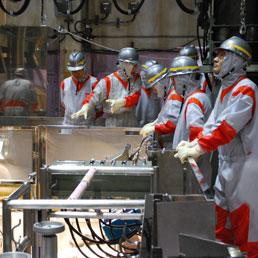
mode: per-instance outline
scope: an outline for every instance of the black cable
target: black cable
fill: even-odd
[[[98,220],[99,224],[100,231],[102,238],[106,240],[105,236],[104,235],[103,229],[101,225],[101,220]],[[117,252],[119,256],[120,252],[118,251],[109,244],[106,245],[112,250]]]
[[[44,22],[44,0],[41,0],[41,24],[45,23]]]
[[[19,10],[15,11],[8,11],[5,7],[3,3],[3,0],[0,0],[0,8],[7,14],[11,16],[17,16],[23,13],[27,8],[30,2],[30,0],[25,0],[23,4]]]
[[[194,10],[187,8],[182,2],[182,0],[176,0],[177,3],[181,10],[189,14],[194,14]]]
[[[127,225],[127,224],[119,226],[113,226],[111,220],[109,220],[109,224],[106,223],[102,220],[100,220],[103,224],[109,227],[111,232],[112,237],[114,238],[114,236],[112,231],[113,229],[111,228],[122,228],[124,231],[125,233],[125,229],[129,227],[130,226],[138,227],[141,226],[142,225],[136,224]],[[133,234],[129,233],[130,236],[126,236],[126,235],[124,232],[124,237],[120,238],[119,242],[119,246],[125,249],[127,249],[131,251],[135,251],[136,250],[137,252],[137,249],[126,247],[121,244],[121,242],[124,238],[125,236],[127,239],[132,237],[133,236],[138,233],[139,229],[139,228],[136,229],[135,228],[133,232],[136,232],[132,235]],[[125,253],[121,250],[121,249],[120,247],[120,252],[122,252],[123,254],[127,254]]]
[[[73,231],[74,232],[81,237],[81,238],[94,243],[97,244],[103,243],[107,244],[105,243],[112,244],[117,244],[120,238],[114,239],[107,241],[103,239],[100,238],[99,241],[97,241],[93,239],[87,237],[81,233],[75,228],[73,226],[70,222],[68,218],[64,219],[68,226],[70,226]],[[130,237],[134,235],[137,231],[133,231],[129,234],[130,236]]]
[[[66,35],[69,35],[73,40],[79,43],[84,44],[84,42],[83,41],[78,39],[71,34],[69,34],[72,33],[70,29],[70,19],[65,19],[66,25],[67,23],[67,28],[68,32],[71,32],[69,33],[63,33]]]
[[[71,234],[73,240],[77,248],[82,255],[87,258],[91,258],[89,257],[82,251],[77,242],[75,238],[74,233],[72,229],[69,225],[66,220],[70,221],[68,220],[70,219],[65,219],[66,223],[68,224],[69,230]]]
[[[87,248],[95,255],[100,258],[105,258],[101,256],[96,253],[90,246],[87,242],[87,240],[86,242],[83,238],[83,241]],[[77,228],[78,229],[80,233],[82,233],[81,228],[79,224],[79,222],[77,218],[75,219]],[[98,244],[97,245],[98,247]]]
[[[93,238],[96,240],[97,237],[95,236],[97,235],[93,229],[91,225],[91,223],[89,219],[85,219],[87,225],[91,233]],[[107,257],[116,257],[111,254],[102,249],[102,248],[98,243],[97,246],[99,249],[101,251],[105,254],[109,256]]]
[[[124,226],[125,225],[110,225],[105,222],[102,220],[100,220],[102,224],[104,224],[106,226],[112,228],[110,227],[115,228],[123,228]],[[138,227],[142,225],[143,224],[128,224],[125,226],[129,227]]]
[[[73,10],[69,10],[71,11],[68,13],[68,9],[67,8],[66,12],[61,11],[63,10],[58,9],[59,5],[58,7],[59,3],[58,4],[57,0],[54,0],[54,3],[59,12],[61,12],[63,14],[67,15],[71,15],[75,14],[81,10],[85,1],[86,0],[81,0],[80,5],[79,3],[78,7]]]
[[[120,7],[117,1],[118,0],[113,0],[113,2],[117,10],[121,13],[125,15],[130,15],[137,14],[140,9],[144,3],[145,0],[141,0],[141,1],[138,5],[136,9],[132,10],[128,11],[130,10],[125,10]]]
[[[99,19],[102,21],[106,20],[109,16],[109,13],[105,13],[105,15]]]

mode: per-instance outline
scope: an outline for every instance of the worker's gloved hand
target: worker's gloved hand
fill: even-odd
[[[87,119],[89,110],[89,104],[84,104],[81,109],[77,112],[72,114],[71,117],[73,119],[77,119],[81,116],[84,116],[84,119]]]
[[[144,138],[153,132],[154,132],[155,128],[155,125],[151,123],[147,124],[140,130],[140,135],[144,136],[142,137]]]
[[[184,140],[180,142],[176,148],[176,151],[178,151],[178,149],[184,146],[192,147],[192,146],[196,145],[196,144],[198,141],[197,137],[196,139],[190,142],[191,141],[184,141]]]
[[[198,140],[196,140],[190,143],[184,144],[181,145],[176,148],[177,153],[173,156],[176,158],[179,158],[182,164],[186,162],[189,157],[191,157],[195,159],[195,160],[199,159],[197,158],[206,152],[201,148],[201,147],[198,142]]]
[[[125,99],[108,99],[107,98],[106,103],[109,103],[111,107],[111,113],[116,113],[120,110],[119,109],[125,106],[125,101],[126,103]]]

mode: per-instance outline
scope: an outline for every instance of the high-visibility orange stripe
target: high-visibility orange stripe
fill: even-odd
[[[99,82],[99,80],[96,80],[92,85],[92,89],[93,91]]]
[[[169,96],[169,100],[176,100],[180,102],[183,102],[183,97],[177,94],[172,94]]]
[[[114,71],[114,76],[120,81],[118,82],[122,82],[121,83],[126,90],[128,87],[128,81],[124,81],[119,75],[117,71],[115,73]]]
[[[202,127],[198,127],[190,126],[189,133],[189,140],[192,141],[197,138],[198,138],[199,133],[204,129]]]
[[[187,104],[184,115],[186,121],[186,115],[189,104],[196,104],[202,111],[204,115],[205,111],[203,104],[196,98],[190,98],[187,102]]]
[[[240,81],[246,78],[246,77],[241,76],[239,79],[230,86],[225,89],[221,91],[220,97],[220,101],[223,102],[224,97],[237,85]]]
[[[202,132],[199,137],[198,135],[199,140],[198,142],[203,149],[209,151],[217,150],[216,149],[220,146],[229,143],[237,134],[236,130],[228,123],[226,122],[228,121],[223,120],[219,126],[210,134],[206,136],[202,135]]]
[[[131,107],[135,106],[138,102],[141,94],[140,90],[138,91],[133,94],[126,97],[125,98],[126,101],[125,106],[126,107],[130,108]]]
[[[247,86],[240,86],[237,90],[233,92],[232,96],[236,96],[240,94],[246,95],[252,98],[253,102],[252,114],[254,114],[256,107],[256,99],[254,90],[251,87]]]
[[[175,131],[176,127],[176,126],[173,122],[169,120],[170,121],[165,122],[167,123],[160,124],[156,124],[155,127],[155,132],[161,134],[166,134],[173,133]]]

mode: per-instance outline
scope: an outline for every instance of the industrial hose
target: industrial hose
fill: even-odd
[[[0,0],[0,8],[7,14],[11,16],[17,16],[23,13],[27,8],[30,2],[30,0],[25,0],[23,4],[20,9],[16,11],[11,11],[13,10],[8,11],[5,7],[3,3],[3,0]]]
[[[132,10],[125,10],[120,7],[117,1],[118,0],[113,0],[113,2],[117,10],[121,13],[127,15],[133,15],[138,13],[138,12],[141,8],[144,3],[145,0],[141,0],[141,1],[138,5],[136,9],[131,11]]]
[[[69,10],[69,12],[67,8],[66,12],[64,12],[60,10],[59,11],[64,14],[67,15],[71,15],[75,14],[81,10],[85,1],[86,0],[81,0],[80,5],[79,3],[78,7],[73,10]],[[54,3],[57,8],[58,8],[58,4],[57,0],[54,0]]]
[[[187,8],[182,2],[182,0],[176,0],[177,3],[181,10],[189,14],[194,14],[194,10]]]

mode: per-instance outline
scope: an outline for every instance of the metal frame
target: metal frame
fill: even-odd
[[[34,183],[33,179],[35,178],[36,174],[32,174],[20,187],[7,198],[2,201],[2,210],[3,218],[2,222],[3,234],[3,251],[5,252],[12,251],[12,245],[11,247],[12,237],[12,228],[11,215],[11,211],[9,207],[9,201],[14,200],[16,200],[23,196],[24,199],[28,199],[30,198],[31,188],[32,183]],[[24,224],[23,231],[24,237],[20,244],[22,249],[26,249],[34,240],[33,233],[31,226],[31,221],[34,221],[33,214],[27,211],[23,211],[23,218]]]

